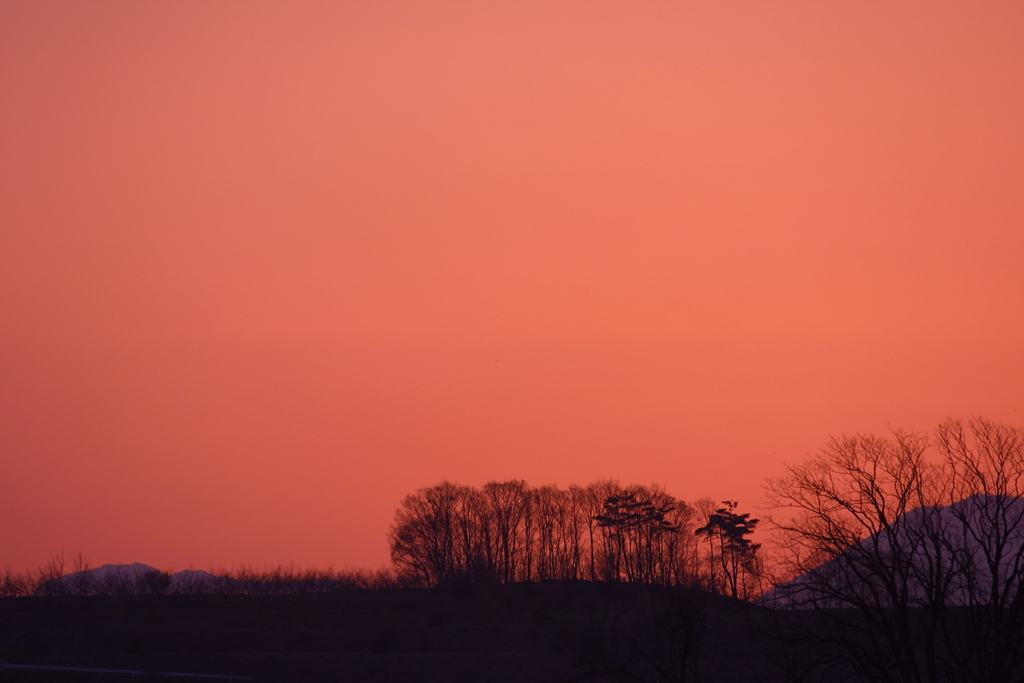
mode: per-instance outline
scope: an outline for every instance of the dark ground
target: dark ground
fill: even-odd
[[[506,585],[466,585],[435,589],[354,591],[331,594],[280,596],[116,596],[0,599],[0,657],[5,663],[251,676],[254,682],[272,681],[313,683],[321,681],[552,683],[560,681],[692,681],[724,683],[771,680],[776,645],[770,636],[770,613],[760,607],[699,591],[628,584],[556,582]],[[189,680],[164,677],[0,670],[0,683],[12,681],[149,680]],[[687,676],[679,677],[685,662]]]

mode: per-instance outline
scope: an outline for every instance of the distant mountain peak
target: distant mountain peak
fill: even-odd
[[[934,591],[929,584],[941,575],[945,587],[943,599],[948,604],[984,604],[991,599],[993,582],[1020,581],[1024,572],[1024,499],[1012,496],[980,493],[944,506],[923,506],[909,511],[878,532],[862,540],[839,556],[766,592],[759,601],[768,607],[787,608],[845,607],[856,601],[877,601],[890,595],[881,585],[872,585],[871,580],[886,572],[904,574],[906,597],[912,603],[923,604]]]
[[[129,564],[106,564],[72,573],[47,581],[34,592],[38,595],[61,595],[70,593],[87,595],[135,593],[186,593],[207,592],[218,578],[206,571],[191,569],[169,574],[163,572],[147,564],[136,562]]]

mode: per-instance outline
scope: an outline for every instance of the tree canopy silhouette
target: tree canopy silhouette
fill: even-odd
[[[709,515],[707,523],[694,532],[708,540],[713,583],[719,568],[721,572],[718,576],[725,587],[725,591],[733,597],[741,597],[741,581],[744,576],[761,576],[755,565],[760,544],[756,544],[746,537],[753,533],[760,520],[750,518],[750,513],[736,514],[737,501],[722,501],[725,507],[719,508]],[[750,597],[749,592],[744,589],[742,597]]]
[[[499,582],[582,579],[700,586],[717,591],[731,585],[734,594],[740,594],[746,572],[752,571],[756,564],[736,559],[730,570],[731,583],[720,583],[712,563],[721,561],[718,555],[703,554],[695,530],[709,520],[702,519],[697,506],[677,499],[655,486],[624,486],[608,480],[562,489],[553,486],[531,487],[522,481],[491,482],[478,489],[449,482],[419,490],[403,499],[389,534],[392,560],[401,577],[420,585],[435,585],[454,580],[494,581]],[[753,557],[758,549],[742,536],[728,548],[744,546],[745,558]],[[757,522],[739,514],[751,530]]]

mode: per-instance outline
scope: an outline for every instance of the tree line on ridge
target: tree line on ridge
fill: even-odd
[[[99,583],[81,572],[89,565],[81,556],[68,563],[60,556],[39,572],[21,575],[0,570],[0,595],[198,592],[261,594],[324,592],[357,588],[427,587],[467,581],[501,583],[561,580],[628,582],[699,588],[771,606],[772,631],[787,679],[803,683],[841,680],[902,683],[1021,683],[1024,679],[1024,429],[975,418],[945,420],[931,434],[893,429],[888,435],[858,434],[837,436],[766,484],[772,539],[769,554],[750,539],[759,522],[731,501],[681,501],[657,486],[622,485],[612,479],[564,489],[512,480],[475,487],[446,482],[414,492],[401,501],[388,535],[393,567],[377,572],[244,569],[176,587],[159,571],[130,583],[118,577]],[[706,626],[690,602],[668,615],[677,621],[668,635],[691,645]]]
[[[478,488],[447,482],[419,490],[403,499],[389,534],[392,561],[398,574],[418,585],[435,585],[458,580],[507,582],[557,580],[619,581],[695,586],[749,600],[764,589],[758,545],[748,539],[758,522],[747,513],[736,513],[736,502],[727,501],[717,510],[708,498],[691,504],[675,498],[657,486],[623,486],[611,479],[564,489],[553,486],[532,487],[520,480],[488,483]]]

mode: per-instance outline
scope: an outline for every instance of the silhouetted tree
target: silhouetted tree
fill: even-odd
[[[36,589],[37,583],[31,574],[15,572],[8,567],[5,567],[0,573],[0,598],[7,597],[21,597],[29,595]]]
[[[460,513],[460,487],[448,482],[444,482],[437,486],[419,491],[405,498],[396,514],[394,523],[390,533],[392,560],[402,573],[407,574],[425,585],[431,585],[454,578],[465,568],[460,567],[456,555],[456,519]]]
[[[735,513],[737,501],[722,501],[725,507],[717,509],[709,515],[707,524],[697,529],[695,533],[707,538],[710,552],[709,556],[712,563],[721,568],[725,592],[735,598],[740,597],[741,575],[758,576],[758,571],[756,554],[761,545],[753,543],[747,536],[753,533],[760,520],[750,518],[750,513]],[[745,589],[742,598],[750,597]]]
[[[962,647],[964,638],[947,634],[947,648],[964,680],[1004,683],[1024,681],[1024,499],[1024,430],[994,423],[978,417],[966,421],[950,419],[939,425],[936,435],[937,446],[946,463],[948,511],[957,522],[952,533],[944,528],[941,538],[953,556],[956,574],[950,589],[956,602],[974,605],[962,611],[963,629],[970,647]],[[971,503],[954,505],[958,500]]]
[[[63,552],[52,556],[45,566],[38,570],[36,592],[40,595],[51,597],[66,595],[70,592],[70,588],[64,578],[68,561]]]
[[[623,578],[628,581],[651,582],[655,576],[657,563],[661,558],[656,549],[661,535],[679,531],[665,517],[673,508],[672,504],[657,506],[649,499],[640,499],[639,491],[635,490],[608,497],[604,503],[604,514],[595,517],[600,527],[608,530],[607,538],[612,550],[608,555],[612,562],[608,578],[615,580]]]
[[[502,582],[511,582],[523,577],[516,572],[521,570],[521,564],[527,552],[527,521],[530,511],[530,493],[526,482],[518,480],[503,482],[489,482],[484,486],[482,491],[488,506],[488,516],[492,529],[490,534],[493,551],[493,561],[496,579]]]
[[[1010,683],[1024,678],[1024,434],[1021,430],[976,418],[967,423],[950,419],[939,426],[934,450],[926,435],[896,431],[888,438],[865,435],[835,437],[816,455],[799,465],[788,466],[786,475],[768,482],[768,494],[784,560],[795,578],[764,596],[769,605],[800,608],[807,616],[802,637],[830,645],[841,660],[865,680],[910,683],[965,681]]]

